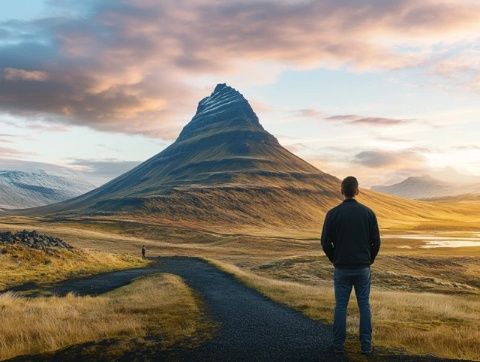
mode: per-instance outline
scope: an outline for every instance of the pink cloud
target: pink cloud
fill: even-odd
[[[301,109],[293,112],[292,113],[294,117],[305,118],[318,119],[322,120],[342,122],[343,123],[356,125],[379,126],[392,126],[406,123],[412,121],[406,119],[392,118],[369,116],[364,116],[352,114],[329,115],[325,113],[315,109]]]
[[[476,91],[480,91],[480,50],[476,49],[469,49],[461,54],[452,55],[438,61],[437,61],[433,67],[433,73],[443,78],[447,78],[453,83],[465,87],[465,86],[471,90]]]
[[[351,121],[351,123],[356,124],[363,124],[379,126],[388,126],[402,124],[406,122],[407,121],[402,119],[398,119],[379,117],[361,117]]]
[[[22,151],[13,148],[5,147],[1,147],[0,145],[0,158],[12,158],[19,157],[27,155],[31,155],[31,153],[22,152]]]
[[[191,86],[205,79],[274,79],[276,74],[286,68],[346,67],[355,71],[403,68],[427,64],[432,55],[434,45],[440,41],[453,44],[474,38],[480,29],[480,3],[468,1],[421,1],[405,0],[381,2],[372,0],[280,1],[232,1],[178,0],[174,2],[161,2],[150,0],[88,3],[93,7],[79,17],[57,17],[9,24],[9,34],[20,33],[29,35],[29,41],[6,42],[0,45],[0,69],[4,75],[0,82],[0,110],[23,115],[47,115],[53,122],[85,125],[101,130],[143,134],[173,138],[183,123],[191,117],[198,99],[204,95],[203,88]],[[385,118],[357,118],[356,123],[390,125],[398,121]]]

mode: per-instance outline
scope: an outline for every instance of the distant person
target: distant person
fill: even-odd
[[[146,256],[146,248],[144,244],[141,249],[142,257],[144,260]]]
[[[376,215],[372,210],[358,202],[355,198],[359,193],[359,187],[357,178],[350,176],[342,180],[341,189],[344,201],[326,213],[321,239],[322,249],[334,266],[334,277],[335,305],[333,330],[334,336],[333,348],[337,357],[343,358],[346,333],[347,308],[352,288],[354,287],[360,314],[360,332],[359,336],[362,354],[371,355],[373,351],[372,342],[372,319],[369,299],[371,282],[371,273],[370,266],[374,261],[380,249],[380,235]]]

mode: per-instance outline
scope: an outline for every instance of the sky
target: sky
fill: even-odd
[[[91,182],[98,185],[124,172],[168,146],[194,114],[199,100],[210,94],[217,83],[227,83],[241,92],[249,101],[266,129],[278,138],[281,144],[324,171],[339,177],[355,174],[364,186],[395,183],[409,176],[431,175],[451,181],[470,180],[480,175],[480,2],[476,0],[329,0],[319,1],[263,0],[180,0],[172,1],[140,0],[18,0],[1,4],[0,19],[0,168],[18,168],[49,164],[78,171]]]

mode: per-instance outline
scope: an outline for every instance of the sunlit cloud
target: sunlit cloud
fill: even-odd
[[[8,67],[3,70],[4,79],[8,81],[22,80],[27,81],[46,81],[49,75],[45,72],[34,70],[29,71],[29,70],[10,68]]]
[[[468,88],[473,91],[477,92],[480,91],[480,44],[475,47],[470,47],[459,54],[448,55],[443,58],[436,61],[433,67],[433,73],[439,76],[443,79],[449,79],[450,83],[459,86]]]
[[[424,150],[408,148],[396,151],[372,150],[365,150],[352,155],[347,148],[342,154],[328,154],[324,153],[309,158],[308,161],[322,170],[342,178],[352,174],[360,180],[362,187],[369,187],[374,185],[395,183],[401,181],[410,176],[421,176],[434,173],[436,169],[429,164],[423,153],[429,150]]]
[[[329,116],[324,112],[314,109],[309,108],[307,109],[301,109],[294,111],[290,111],[290,115],[297,118],[316,119],[324,119]]]
[[[86,178],[97,185],[99,185],[116,177],[132,169],[140,163],[140,161],[126,161],[114,159],[74,159],[69,162],[68,166],[84,174]]]
[[[30,153],[27,153],[14,148],[0,146],[0,158],[17,158],[19,157],[31,155]]]
[[[455,149],[462,150],[480,150],[480,145],[474,144],[468,144],[464,145],[459,145],[454,147]]]
[[[425,168],[426,160],[417,150],[388,151],[380,150],[371,150],[369,151],[363,151],[355,155],[353,162],[365,166],[373,168],[387,167],[404,168]]]
[[[409,121],[404,119],[387,118],[383,117],[366,117],[355,115],[335,115],[327,117],[328,120],[345,121],[352,124],[364,125],[383,126],[390,126],[394,125],[403,124]]]
[[[273,82],[284,69],[347,68],[354,72],[392,70],[413,67],[432,67],[432,60],[448,56],[435,50],[437,44],[454,44],[462,54],[462,44],[476,41],[480,28],[480,3],[473,1],[346,1],[235,1],[180,0],[173,2],[161,2],[150,0],[124,1],[74,2],[65,0],[51,3],[60,8],[51,18],[0,23],[0,110],[25,117],[42,116],[52,123],[83,125],[104,131],[136,133],[165,138],[173,138],[183,123],[191,117],[197,100],[205,95],[199,83],[214,79],[242,79],[249,84]],[[351,121],[360,124],[391,125],[400,124],[402,120],[364,117]],[[451,74],[447,68],[454,69],[454,65],[443,64],[430,71],[439,74]]]
[[[325,112],[320,111],[315,109],[301,109],[294,111],[290,112],[291,116],[298,118],[313,119],[330,121],[334,121],[342,123],[355,125],[378,126],[392,126],[397,125],[404,124],[415,121],[411,119],[405,119],[393,118],[370,116],[364,116],[352,114],[329,115]]]

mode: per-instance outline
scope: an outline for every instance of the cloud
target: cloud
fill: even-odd
[[[0,158],[10,158],[19,157],[27,155],[32,155],[29,153],[23,152],[13,148],[5,147],[0,147]]]
[[[307,109],[301,109],[291,112],[290,112],[293,117],[302,118],[325,119],[323,118],[327,117],[327,114],[318,110],[309,108]]]
[[[480,49],[473,46],[471,46],[468,50],[464,51],[459,54],[457,53],[449,54],[443,58],[435,62],[432,72],[436,75],[441,77],[441,79],[448,79],[451,83],[476,92],[480,90]]]
[[[460,150],[480,150],[480,145],[474,144],[467,144],[463,145],[459,145],[454,147],[455,149]]]
[[[31,122],[31,123],[28,128],[41,132],[45,131],[46,132],[66,132],[70,129],[67,126],[59,124],[49,124],[44,121],[45,122]]]
[[[355,115],[347,114],[349,115],[335,115],[327,117],[328,120],[345,121],[352,121],[359,118],[359,116]]]
[[[16,135],[4,133],[0,133],[0,143],[4,143],[2,144],[9,143],[13,143],[12,138],[16,137],[14,136]]]
[[[404,137],[393,136],[377,135],[376,138],[381,141],[384,141],[390,143],[408,143],[412,141],[411,139]]]
[[[114,159],[93,160],[91,159],[75,159],[69,162],[69,166],[86,175],[87,178],[96,185],[102,184],[130,170],[139,164],[140,164],[140,161],[126,161]]]
[[[55,6],[50,17],[28,21],[12,21],[0,23],[0,75],[0,111],[27,116],[39,116],[57,123],[84,125],[100,130],[142,134],[173,138],[182,124],[192,115],[197,100],[205,94],[200,80],[253,78],[262,73],[262,79],[273,79],[284,68],[307,69],[322,67],[343,67],[355,71],[394,69],[424,65],[436,55],[435,44],[459,44],[476,38],[479,30],[480,3],[473,1],[416,1],[412,0],[386,1],[365,0],[283,1],[234,0],[230,1],[184,0],[159,2],[153,0],[81,1],[62,0],[49,3]],[[357,119],[358,124],[393,124],[386,119],[365,119]]]
[[[380,126],[385,126],[396,125],[400,124],[405,123],[405,120],[399,119],[388,118],[376,117],[366,117],[364,118],[359,118],[352,121],[351,123],[356,124],[364,124]]]
[[[6,67],[3,72],[5,80],[10,81],[20,80],[29,81],[44,81],[48,79],[48,74],[45,72],[35,70],[29,71],[28,70],[11,68]]]
[[[426,160],[421,154],[412,150],[393,151],[371,150],[369,151],[363,151],[355,155],[352,162],[360,165],[372,168],[394,168],[398,169],[403,168],[417,169],[425,166]]]
[[[412,121],[411,119],[385,118],[387,117],[363,116],[352,114],[329,115],[325,113],[315,109],[301,109],[291,112],[293,117],[302,118],[319,119],[321,120],[336,121],[348,124],[359,125],[387,126],[390,126],[402,124]]]
[[[399,125],[408,122],[408,120],[402,119],[389,118],[381,117],[366,117],[354,115],[335,115],[326,118],[329,120],[344,121],[348,123],[362,125],[386,126]]]
[[[382,150],[376,149],[363,151],[352,155],[352,148],[345,148],[341,153],[329,153],[328,150],[307,157],[307,160],[320,169],[341,178],[351,175],[356,176],[360,181],[362,187],[369,187],[373,185],[396,183],[410,176],[418,176],[430,173],[433,169],[429,165],[426,158],[422,152],[428,152],[428,150],[423,150],[411,148],[407,148],[398,150]]]

